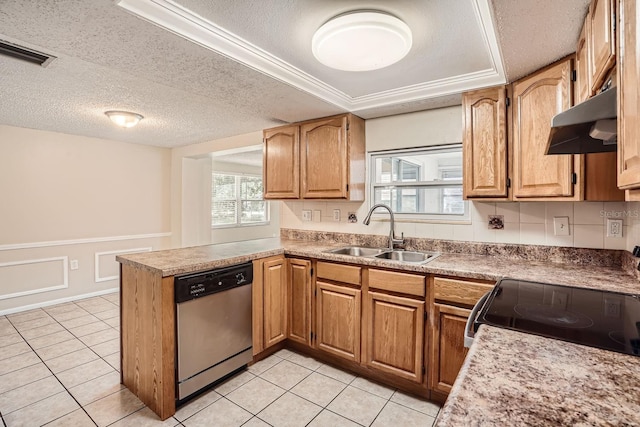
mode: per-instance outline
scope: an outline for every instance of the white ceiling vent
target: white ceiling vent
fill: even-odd
[[[46,67],[55,57],[37,51],[0,40],[0,55],[3,55],[18,59]]]

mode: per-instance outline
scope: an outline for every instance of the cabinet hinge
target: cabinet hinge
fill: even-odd
[[[424,375],[426,373],[426,369],[425,366],[422,366],[422,374]]]
[[[509,97],[506,97],[506,105],[508,108],[511,104],[511,101]]]
[[[577,72],[574,68],[574,70],[572,70],[571,75],[571,81],[577,81]]]
[[[507,178],[506,185],[507,188],[510,188],[511,186],[511,179],[509,178]]]
[[[312,267],[310,270],[310,276],[313,277],[314,270]]]
[[[313,341],[314,337],[314,333],[312,332],[310,332],[310,341]]]
[[[317,296],[317,290],[318,289],[314,290],[314,296]]]
[[[346,188],[347,193],[349,190],[349,186],[347,183]]]
[[[347,123],[346,128],[347,131],[351,130],[350,129],[350,123]]]
[[[571,176],[572,182],[572,184],[576,184],[577,182],[577,175],[576,173],[572,173],[572,178]]]
[[[425,311],[424,314],[424,320],[427,321],[428,317],[428,312]]]

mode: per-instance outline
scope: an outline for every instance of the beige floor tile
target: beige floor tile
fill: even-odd
[[[105,323],[101,321],[95,322],[72,328],[69,328],[69,331],[78,338],[99,332],[107,329],[111,330],[111,327]]]
[[[49,317],[45,311],[41,309],[35,309],[31,310],[12,314],[6,316],[11,322],[15,326],[22,323],[36,319],[45,317]]]
[[[99,313],[111,310],[118,309],[118,306],[115,305],[107,301],[102,301],[104,302],[100,304],[90,305],[86,305],[82,306],[82,308],[91,314],[95,315]]]
[[[125,387],[120,382],[120,374],[115,371],[96,378],[71,388],[68,390],[76,399],[83,406],[119,391]]]
[[[104,330],[87,335],[79,337],[87,346],[91,347],[104,342],[114,339],[119,338],[120,335],[119,332],[111,328]]]
[[[242,427],[271,427],[271,425],[263,421],[257,417],[253,417],[248,421],[246,423],[242,424]]]
[[[52,376],[51,371],[41,362],[34,365],[5,374],[0,376],[0,394],[16,388],[26,385],[44,378]]]
[[[118,292],[114,292],[116,293],[107,294],[102,296],[102,298],[114,304],[119,305],[120,301],[120,297]]]
[[[209,390],[209,391],[186,403],[179,408],[178,408],[174,417],[180,421],[183,421],[216,401],[222,397],[213,390]]]
[[[242,425],[252,417],[250,413],[224,398],[221,398],[215,402],[184,421],[183,425],[187,427],[237,427]]]
[[[147,407],[142,408],[144,409],[139,410],[117,422],[109,426],[112,427],[129,427],[133,426],[138,427],[172,427],[181,424],[175,418],[171,417],[162,422],[157,415]]]
[[[98,318],[102,320],[105,320],[110,318],[119,317],[120,312],[119,307],[117,307],[104,311],[98,312],[94,315]]]
[[[18,427],[23,426],[27,427],[40,426],[72,412],[79,408],[78,404],[73,399],[66,391],[64,391],[53,396],[47,398],[7,415],[3,417],[7,427]]]
[[[0,394],[0,411],[4,414],[8,414],[44,399],[64,391],[64,389],[60,383],[55,377],[51,376],[34,382],[24,386]]]
[[[141,409],[144,405],[140,400],[127,389],[122,390],[107,396],[84,407],[87,412],[98,426],[107,426]]]
[[[400,405],[393,402],[388,402],[373,423],[372,427],[402,426],[405,427],[431,427],[436,419],[434,418],[422,413]]]
[[[120,338],[116,338],[111,340],[101,343],[91,347],[92,350],[101,357],[104,357],[116,353],[120,351]]]
[[[90,362],[73,368],[59,373],[56,376],[64,385],[68,389],[76,386],[93,379],[109,373],[114,372],[114,370],[108,363],[101,359],[97,359]]]
[[[441,407],[437,404],[423,399],[403,393],[399,391],[396,391],[390,400],[394,402],[404,406],[418,411],[435,418],[438,414]]]
[[[363,425],[370,425],[387,402],[388,401],[365,391],[355,388],[351,386],[347,386],[327,407],[330,411]]]
[[[78,308],[76,304],[72,302],[66,302],[68,303],[57,304],[52,306],[44,307],[43,310],[47,312],[50,315],[55,314],[59,314],[65,312],[71,311]]]
[[[75,337],[69,332],[65,330],[60,332],[59,332],[48,335],[27,340],[33,349],[37,349],[50,346],[58,343],[70,340]]]
[[[52,313],[51,316],[59,322],[61,322],[82,317],[89,315],[87,311],[79,307],[75,306],[74,309],[58,313]]]
[[[355,378],[356,380],[356,376],[350,373],[333,367],[325,364],[318,368],[316,372],[320,373],[329,377],[337,380],[346,384],[350,384]]]
[[[91,419],[86,413],[83,409],[78,409],[70,413],[54,420],[49,423],[45,424],[46,427],[95,427],[95,423]]]
[[[275,353],[274,354],[274,355],[282,359],[287,359],[293,355],[298,353],[295,353],[287,349],[282,349]]]
[[[272,355],[248,367],[248,370],[255,375],[259,375],[282,361],[283,359],[274,355]]]
[[[26,342],[22,341],[17,343],[2,347],[0,350],[0,360],[2,360],[16,356],[21,354],[30,352],[32,351]]]
[[[18,332],[14,332],[4,336],[0,337],[0,349],[4,348],[6,346],[22,342],[26,342],[25,341]]]
[[[81,341],[75,338],[69,340],[58,343],[50,346],[37,349],[36,353],[45,361],[64,355],[69,354],[82,349],[87,348]]]
[[[289,360],[283,360],[283,361],[274,366],[260,375],[260,377],[281,387],[288,390],[297,384],[313,372],[313,371],[288,361]]]
[[[250,371],[244,371],[237,374],[218,385],[214,389],[218,394],[225,395],[229,393],[256,377]]]
[[[104,300],[101,296],[94,296],[96,297],[82,298],[84,299],[75,300],[74,303],[80,307],[101,305],[107,302],[108,301]]]
[[[323,408],[314,404],[291,393],[287,392],[258,414],[258,417],[272,425],[282,427],[299,427],[306,426]]]
[[[296,354],[292,354],[287,360],[297,364],[313,371],[317,370],[318,368],[322,366],[322,363],[310,357],[305,356],[300,354]]]
[[[371,381],[361,377],[359,377],[352,381],[350,385],[378,396],[388,400],[395,393],[395,389],[390,388],[377,383]]]
[[[16,324],[15,327],[19,332],[29,331],[30,330],[52,324],[57,324],[55,319],[47,315],[47,316],[40,317],[35,319]]]
[[[121,364],[120,356],[120,352],[118,352],[104,357],[103,359],[111,366],[117,371],[120,372],[120,362]]]
[[[66,329],[54,320],[53,323],[48,324],[30,329],[24,330],[19,331],[23,338],[29,341],[32,339],[49,335],[65,330]]]
[[[253,414],[257,414],[259,412],[283,394],[285,390],[262,379],[257,377],[227,395],[226,398],[232,401]]]
[[[27,353],[18,355],[1,360],[0,361],[0,375],[3,375],[13,371],[37,364],[41,362],[38,356],[33,352],[29,352]]]
[[[87,348],[55,358],[50,359],[45,362],[47,366],[51,369],[54,374],[56,374],[76,367],[92,361],[98,359],[98,357],[94,352]]]
[[[325,409],[317,415],[308,425],[308,427],[359,427],[359,424],[347,419],[328,410]],[[402,426],[394,424],[393,426],[401,427]]]
[[[5,337],[3,336],[14,334],[18,332],[8,319],[4,318],[0,320],[0,338]],[[2,346],[1,341],[0,343],[0,347]]]
[[[112,318],[106,319],[105,318],[104,322],[112,327],[117,330],[119,330],[120,326],[120,316]]]
[[[329,404],[347,385],[336,380],[314,372],[290,390],[291,392],[312,402],[323,407]]]
[[[68,329],[77,328],[75,327],[85,326],[92,323],[97,322],[101,319],[89,314],[78,317],[66,320],[58,321],[61,325]]]

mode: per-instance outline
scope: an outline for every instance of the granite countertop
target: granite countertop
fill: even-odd
[[[410,264],[364,257],[358,257],[329,253],[325,251],[349,245],[342,243],[314,242],[315,241],[272,238],[224,244],[200,246],[176,249],[121,255],[116,257],[117,261],[158,272],[164,277],[221,267],[250,261],[256,259],[281,254],[373,266],[430,274],[454,276],[465,278],[496,281],[504,277],[518,279],[631,293],[640,293],[640,282],[634,277],[626,273],[620,268],[546,262],[518,260],[500,256],[455,254],[444,253],[432,261],[422,265]]]
[[[482,325],[475,337],[474,342],[449,396],[435,424],[439,427],[454,426],[577,426],[640,426],[640,357],[613,352],[505,329]]]

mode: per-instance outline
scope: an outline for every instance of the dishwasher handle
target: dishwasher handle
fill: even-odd
[[[472,310],[467,320],[465,328],[464,337],[464,348],[470,348],[473,342],[475,332],[474,330],[474,324],[480,310],[484,305],[491,293],[491,291],[487,291],[478,301]]]

